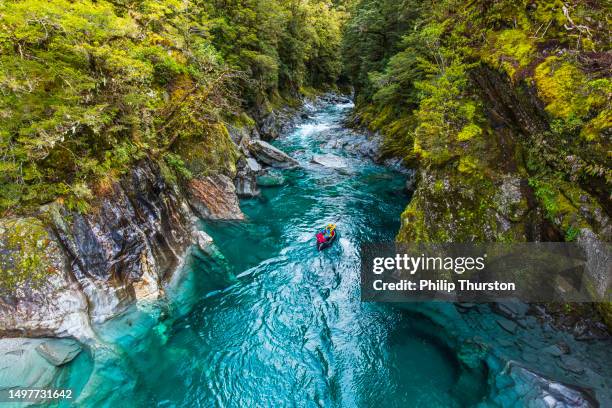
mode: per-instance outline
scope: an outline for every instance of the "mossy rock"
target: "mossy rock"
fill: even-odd
[[[26,285],[35,286],[42,284],[49,275],[58,272],[53,259],[57,252],[57,248],[49,234],[43,222],[39,218],[30,217],[26,218],[8,218],[0,221],[0,291],[10,291]]]
[[[600,303],[597,303],[596,306],[598,310],[601,315],[602,319],[606,325],[609,331],[612,333],[612,302],[604,302]]]
[[[488,42],[489,46],[482,50],[482,58],[493,66],[497,66],[504,70],[510,78],[514,78],[518,71],[527,67],[534,58],[536,54],[536,49],[533,38],[528,35],[528,33],[520,29],[507,29],[492,34]]]
[[[237,170],[236,164],[240,156],[238,148],[231,138],[225,124],[215,125],[212,130],[198,140],[188,139],[180,141],[174,150],[182,159],[187,170],[194,176],[205,176],[215,174],[224,174],[234,178]]]
[[[607,222],[607,217],[596,217],[597,214],[601,215],[605,214],[605,210],[597,200],[574,183],[568,182],[558,177],[541,175],[530,178],[529,182],[541,207],[544,209],[546,217],[558,228],[566,233],[566,241],[572,241],[580,229],[585,228],[593,229],[597,234],[605,229]]]
[[[499,239],[503,234],[498,225],[497,215],[495,211],[496,206],[492,199],[496,196],[496,186],[489,180],[471,177],[456,169],[435,170],[430,169],[422,172],[419,185],[410,204],[402,215],[402,226],[397,238],[401,242],[460,242],[485,241]]]

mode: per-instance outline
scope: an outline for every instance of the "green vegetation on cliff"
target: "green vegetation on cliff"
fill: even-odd
[[[400,156],[420,169],[420,183],[412,201],[404,214],[399,240],[529,240],[543,237],[542,222],[552,225],[561,239],[574,240],[582,228],[589,228],[606,240],[610,240],[609,212],[609,193],[612,189],[609,150],[612,122],[612,81],[610,77],[610,7],[604,2],[534,0],[516,1],[406,1],[362,0],[354,4],[344,39],[347,74],[355,85],[357,96],[357,115],[363,124],[384,135],[386,154]]]
[[[184,1],[168,0],[66,1],[8,0],[0,3],[0,193],[0,212],[6,214],[27,212],[59,198],[71,209],[86,210],[92,198],[102,192],[127,169],[133,161],[143,157],[163,158],[183,175],[205,172],[232,172],[237,157],[224,123],[244,110],[257,110],[281,96],[297,94],[303,86],[333,86],[340,71],[339,49],[341,26],[345,13],[326,1],[235,0],[231,1],[197,0]]]
[[[26,282],[34,286],[41,284],[48,275],[59,272],[53,262],[53,256],[57,250],[56,246],[51,240],[43,222],[36,218],[30,217],[15,219],[4,219],[0,221],[0,261],[0,293],[17,287]]]
[[[407,164],[419,169],[419,186],[403,216],[399,240],[436,241],[578,239],[585,228],[608,242],[612,235],[610,223],[612,95],[609,3],[597,1],[524,0],[520,1],[342,0],[163,0],[66,1],[8,0],[0,3],[0,214],[4,216],[30,214],[46,203],[58,201],[73,210],[87,211],[92,200],[108,191],[134,161],[147,157],[163,162],[168,178],[187,178],[219,173],[234,175],[240,153],[229,136],[228,127],[251,126],[275,107],[316,90],[351,84],[356,92],[356,114],[361,123],[384,135],[384,154],[402,157]]]

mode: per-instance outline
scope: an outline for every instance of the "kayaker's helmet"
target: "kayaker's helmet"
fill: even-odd
[[[334,230],[335,230],[336,226],[335,224],[329,224],[328,223],[327,228],[330,232]]]

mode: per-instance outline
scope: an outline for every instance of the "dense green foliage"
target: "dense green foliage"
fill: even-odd
[[[286,2],[274,0],[199,1],[155,0],[77,1],[6,0],[0,3],[0,148],[0,211],[5,214],[25,212],[59,198],[71,208],[85,211],[93,196],[104,192],[134,161],[146,156],[163,158],[183,175],[192,175],[193,171],[184,167],[192,158],[181,157],[182,151],[201,152],[197,173],[230,170],[236,157],[223,122],[244,110],[258,109],[280,93],[295,94],[301,87],[333,85],[340,70],[338,53],[343,12],[326,1],[307,0]]]
[[[0,214],[29,214],[42,204],[57,201],[74,210],[87,211],[93,199],[110,191],[112,184],[137,160],[147,157],[165,162],[169,177],[189,178],[219,172],[234,174],[240,153],[230,138],[225,123],[241,126],[299,95],[348,83],[355,87],[358,117],[363,124],[385,135],[384,154],[403,157],[407,163],[420,169],[421,184],[405,212],[400,240],[529,240],[528,226],[539,216],[552,223],[566,240],[574,240],[585,227],[606,238],[612,175],[609,152],[612,122],[612,81],[610,77],[610,6],[603,1],[511,0],[485,1],[433,0],[100,0],[8,0],[0,2]],[[527,188],[538,205],[536,210],[523,193]]]
[[[369,128],[384,133],[386,153],[399,156],[427,171],[427,185],[421,185],[405,214],[401,240],[526,239],[525,231],[497,230],[497,214],[504,213],[496,196],[508,175],[527,180],[546,215],[571,240],[580,228],[589,227],[599,233],[600,226],[584,213],[607,213],[612,180],[609,157],[610,129],[612,125],[612,81],[610,77],[609,30],[610,9],[605,2],[589,1],[564,2],[549,0],[499,1],[406,1],[362,0],[355,4],[346,30],[345,49],[347,72],[357,89],[357,115]],[[503,105],[514,99],[527,116],[535,118],[544,117],[544,126],[535,120],[517,131],[519,118],[498,118],[501,108],[491,107],[491,103],[508,96]],[[510,123],[514,134],[511,140],[499,130],[500,120]],[[478,81],[483,78],[494,82],[496,97]],[[498,80],[491,72],[501,73]]]
[[[200,2],[202,7],[210,17],[209,31],[213,36],[213,43],[228,64],[248,74],[242,95],[247,98],[247,103],[263,105],[266,100],[275,97],[279,93],[294,95],[303,87],[318,87],[334,85],[341,69],[338,53],[341,39],[341,25],[345,16],[344,12],[326,1],[232,0]]]

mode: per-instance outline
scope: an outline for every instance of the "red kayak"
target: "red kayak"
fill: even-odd
[[[328,248],[332,244],[335,239],[337,234],[335,230],[333,230],[332,229],[330,238],[325,238],[323,231],[319,231],[316,235],[317,243],[317,247],[319,251]]]

